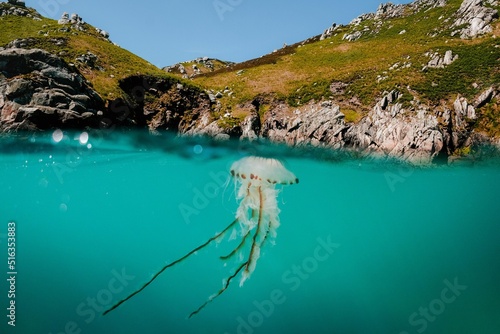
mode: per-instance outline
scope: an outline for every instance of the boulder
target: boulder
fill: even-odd
[[[70,20],[69,15],[67,12],[64,12],[61,17],[58,21],[58,25],[59,24],[61,25],[70,24]]]
[[[494,87],[491,87],[479,95],[474,104],[475,109],[476,108],[480,108],[491,101],[496,95],[497,92],[496,91]]]

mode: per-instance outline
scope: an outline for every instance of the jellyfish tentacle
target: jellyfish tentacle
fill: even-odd
[[[247,225],[246,228],[246,232],[245,232],[241,241],[240,244],[227,255],[223,256],[219,256],[221,260],[227,260],[233,256],[241,250],[245,244],[247,238],[250,234],[251,229],[249,229]],[[238,219],[244,226],[246,219],[246,215],[240,214]],[[255,215],[255,210],[251,209],[251,217],[253,218]],[[243,205],[242,206],[242,207],[246,205],[247,204]]]
[[[244,236],[242,240],[238,246],[229,254],[224,256],[220,256],[220,259],[223,260],[227,260],[229,259],[241,250],[245,244],[248,236],[250,235],[250,230],[248,230]]]
[[[210,296],[208,300],[203,303],[199,308],[191,313],[188,317],[189,318],[190,318],[200,312],[207,304],[211,302],[218,297],[224,292],[226,291],[229,286],[232,279],[236,277],[241,270],[246,266],[248,261],[243,263],[242,263],[238,269],[230,276],[227,279],[223,286],[218,292],[217,294]]]
[[[254,234],[251,248],[247,263],[241,279],[240,282],[241,287],[247,278],[248,278],[255,268],[256,262],[260,256],[260,248],[261,242],[259,242],[258,238],[260,235],[262,240],[262,230],[261,232],[263,221],[263,206],[264,204],[262,191],[261,191],[261,186],[257,187],[259,205],[257,223],[256,231]]]
[[[181,262],[190,256],[208,245],[212,242],[216,240],[225,235],[225,233],[233,227],[239,221],[236,218],[232,223],[227,226],[223,231],[217,234],[213,237],[208,239],[206,242],[192,250],[182,257],[166,265],[162,268],[148,281],[144,283],[142,287],[135,291],[127,297],[121,300],[109,309],[103,312],[103,315],[105,315],[112,311],[131,298],[145,289],[149,285],[168,268],[173,266]]]

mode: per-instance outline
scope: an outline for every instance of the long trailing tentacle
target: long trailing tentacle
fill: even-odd
[[[224,292],[226,291],[229,286],[232,279],[236,277],[241,270],[247,265],[248,261],[243,263],[242,263],[238,269],[234,272],[234,274],[229,277],[223,286],[218,292],[217,294],[210,296],[208,300],[203,303],[199,308],[191,313],[188,317],[189,318],[190,318],[200,312],[207,304],[211,302],[218,297]]]
[[[223,260],[227,260],[231,258],[233,256],[245,245],[247,237],[248,237],[250,233],[250,229],[248,229],[244,235],[239,245],[232,251],[228,255],[222,256],[220,256],[220,259]],[[251,217],[254,218],[255,214],[255,210],[252,209],[251,212]]]
[[[223,231],[217,234],[213,237],[209,239],[204,243],[191,251],[182,257],[166,265],[162,268],[148,281],[140,288],[128,296],[117,303],[109,309],[104,312],[103,315],[107,314],[118,307],[125,302],[143,290],[149,285],[161,274],[168,268],[173,266],[181,262],[190,256],[208,245],[212,242],[220,238],[238,222],[238,219],[235,219],[232,223],[227,226]]]
[[[227,260],[229,259],[241,250],[242,249],[246,242],[247,237],[250,235],[250,230],[248,230],[242,239],[239,245],[229,254],[224,256],[220,256],[220,259],[223,260]]]

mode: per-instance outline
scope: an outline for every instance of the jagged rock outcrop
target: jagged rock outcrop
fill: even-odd
[[[353,125],[346,134],[346,139],[349,146],[367,154],[374,153],[400,158],[415,162],[431,162],[441,151],[443,147],[443,137],[438,125],[438,120],[429,110],[422,106],[416,111],[406,111],[398,101],[399,93],[394,91],[386,95],[378,102],[370,113],[357,124]]]
[[[383,18],[385,19],[399,17],[403,15],[404,14],[405,6],[400,4],[393,4],[389,2],[387,3],[381,3],[378,8],[374,16],[376,18]]]
[[[485,2],[491,5],[496,4],[496,1],[488,0],[464,0],[456,14],[456,21],[453,23],[452,28],[461,28],[452,32],[452,36],[458,34],[464,39],[469,38],[473,38],[483,34],[491,32],[492,30],[490,23],[496,18],[498,17],[498,13],[496,9],[485,6]],[[461,27],[465,25],[462,29]]]
[[[41,16],[36,11],[25,6],[25,1],[17,0],[9,0],[7,4],[0,3],[0,16],[5,16],[10,15],[17,16],[21,16],[33,18],[33,20],[41,20]]]
[[[334,148],[341,148],[344,144],[343,138],[344,132],[347,128],[344,120],[345,116],[340,111],[339,106],[327,101],[318,106],[312,105],[303,111],[296,110],[292,117],[287,116],[287,107],[282,105],[270,111],[266,119],[262,125],[261,135],[275,142],[283,142],[289,145],[300,145],[309,144],[317,146],[322,145]]]
[[[367,34],[378,34],[380,31],[384,21],[389,19],[403,17],[419,11],[439,7],[446,6],[447,0],[417,0],[411,3],[405,4],[381,3],[375,13],[368,13],[360,15],[351,21],[347,26],[355,29],[343,35],[343,40],[350,41],[356,41],[364,35]],[[328,28],[323,33],[319,39],[322,40],[333,36],[339,28],[344,26],[335,24]],[[360,30],[362,23],[368,20],[374,20],[375,28],[364,27]],[[402,34],[406,33],[406,29],[399,33]]]
[[[394,157],[414,163],[429,163],[455,154],[456,150],[478,143],[478,141],[487,142],[487,138],[473,132],[472,124],[477,118],[477,109],[491,101],[497,95],[496,88],[492,87],[481,93],[472,104],[459,94],[451,109],[446,107],[436,108],[421,104],[416,104],[410,108],[405,108],[400,101],[402,94],[394,90],[384,95],[367,114],[358,123],[346,122],[340,106],[331,101],[324,101],[320,103],[312,103],[299,109],[294,110],[284,103],[274,102],[270,110],[264,115],[262,125],[257,113],[253,112],[242,121],[243,134],[240,138],[252,140],[261,137],[277,142],[282,142],[292,146],[312,145],[337,149],[341,148],[355,151],[361,154]]]
[[[61,59],[40,49],[27,49],[11,48],[0,51],[0,131],[49,129],[60,127],[71,128],[98,127],[103,116],[104,103],[97,93],[88,85],[85,79],[76,69],[69,66]]]
[[[453,50],[449,50],[445,52],[444,56],[442,56],[437,52],[428,52],[424,55],[430,58],[428,64],[422,69],[425,70],[428,68],[443,68],[449,65],[450,65],[459,58],[459,56],[455,54],[455,56],[452,51]]]
[[[58,22],[59,25],[69,26],[60,29],[63,31],[69,31],[71,27],[71,29],[78,31],[86,31],[88,27],[82,17],[75,13],[71,14],[71,16],[66,12],[64,12]],[[95,29],[102,37],[110,42],[109,38],[110,34],[106,31],[96,27]]]
[[[347,25],[354,30],[344,34],[343,40],[352,41],[357,40],[366,34],[375,34],[379,33],[384,20],[406,16],[413,13],[438,7],[444,7],[448,0],[418,0],[408,4],[394,4],[389,2],[380,4],[376,12],[372,13],[363,14],[354,19]],[[492,31],[491,22],[498,17],[498,13],[496,9],[489,7],[498,5],[497,0],[464,0],[459,9],[454,16],[452,24],[447,27],[453,29],[452,36],[459,34],[462,39],[474,38]],[[333,36],[335,31],[342,26],[334,25],[325,30],[321,36],[321,40]],[[375,29],[366,27],[360,30],[361,23],[368,20],[374,20]]]
[[[210,125],[213,121],[210,111],[211,103],[206,93],[193,86],[189,86],[179,83],[175,78],[161,78],[144,75],[134,75],[120,80],[120,87],[127,95],[127,99],[118,99],[110,102],[111,111],[115,110],[116,120],[121,125],[148,127],[151,131],[170,130],[182,133],[216,135],[223,132],[222,128],[217,128],[216,124]]]
[[[335,23],[333,23],[331,27],[330,27],[324,31],[320,38],[320,40],[324,40],[325,39],[333,36],[335,32],[340,26]]]

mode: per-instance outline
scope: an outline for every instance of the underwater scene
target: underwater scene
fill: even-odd
[[[495,153],[449,165],[413,166],[391,160],[359,157],[348,153],[309,148],[289,148],[264,142],[221,142],[200,138],[179,138],[167,134],[151,135],[143,131],[87,132],[55,132],[8,135],[0,137],[0,250],[3,278],[0,285],[2,313],[1,333],[37,334],[166,333],[218,333],[222,334],[283,333],[384,333],[401,334],[426,333],[500,333],[500,161]]]

